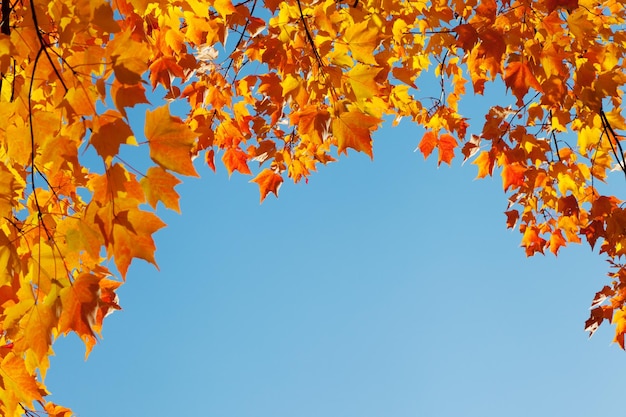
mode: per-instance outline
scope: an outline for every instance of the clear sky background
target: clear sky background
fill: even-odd
[[[188,179],[180,186],[182,215],[161,210],[168,227],[155,235],[160,272],[143,262],[134,263],[119,293],[123,309],[106,318],[102,340],[85,363],[83,346],[75,336],[59,339],[46,381],[54,401],[72,408],[79,417],[195,416],[228,417],[452,417],[603,416],[622,409],[626,355],[612,341],[612,328],[605,326],[589,340],[583,329],[592,297],[605,283],[608,266],[602,257],[583,246],[568,247],[558,256],[527,258],[519,246],[520,234],[505,228],[506,199],[499,178],[475,181],[476,167],[469,165],[438,168],[414,151],[424,131],[409,124],[375,133],[375,161],[355,152],[322,169],[305,184],[284,184],[278,200],[271,196],[259,206],[258,187],[236,173],[229,180],[222,165],[216,175],[201,167],[202,180]]]

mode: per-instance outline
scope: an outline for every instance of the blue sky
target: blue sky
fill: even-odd
[[[352,152],[339,162],[320,169],[307,184],[284,184],[279,200],[271,196],[259,206],[257,186],[236,173],[229,180],[222,166],[215,175],[200,167],[202,179],[188,179],[180,186],[182,215],[162,210],[168,227],[156,234],[159,271],[143,262],[134,263],[119,293],[123,309],[105,320],[103,339],[85,363],[83,346],[74,336],[58,340],[46,384],[53,393],[51,400],[71,407],[79,417],[119,416],[302,417],[436,417],[596,416],[615,412],[623,395],[624,354],[612,341],[612,329],[606,325],[589,340],[583,329],[592,296],[604,285],[607,263],[585,246],[568,247],[558,256],[527,258],[519,246],[520,234],[505,228],[506,201],[499,178],[475,181],[475,166],[436,167],[435,160],[425,162],[415,150],[423,131],[413,126],[403,125],[375,133],[374,160]]]

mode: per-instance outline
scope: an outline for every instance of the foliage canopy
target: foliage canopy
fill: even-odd
[[[153,234],[165,225],[154,212],[159,202],[177,212],[179,176],[197,176],[192,160],[199,155],[213,170],[219,157],[228,172],[254,176],[262,201],[288,178],[297,182],[350,149],[372,156],[372,133],[388,118],[406,118],[428,129],[418,145],[425,158],[436,153],[438,163],[450,164],[455,157],[473,161],[481,178],[498,174],[508,195],[507,227],[519,227],[526,255],[558,251],[570,242],[587,242],[609,258],[611,282],[595,295],[586,329],[592,334],[605,319],[615,323],[615,340],[623,349],[626,326],[626,267],[619,261],[626,252],[626,211],[618,197],[599,191],[612,169],[626,171],[620,131],[626,130],[622,109],[626,41],[624,4],[618,0],[347,0],[245,0],[237,4],[229,0],[7,0],[1,2],[0,43],[0,351],[0,412],[5,416],[42,413],[67,417],[71,410],[47,401],[44,380],[55,337],[75,331],[91,351],[106,315],[119,308],[115,292],[136,257],[155,264]],[[470,125],[460,106],[466,95],[484,94],[489,84],[502,81],[511,95],[510,106],[492,105],[480,125]],[[130,124],[130,113],[147,106],[143,136]],[[129,145],[145,151],[146,161],[125,161],[119,153]],[[426,96],[420,91],[420,77],[437,80],[435,96]],[[166,104],[151,105],[149,100],[161,93]],[[117,271],[108,270],[106,260],[113,260]],[[94,149],[99,161],[84,155]]]

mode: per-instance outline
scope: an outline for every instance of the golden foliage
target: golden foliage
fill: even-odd
[[[349,149],[373,156],[372,134],[388,118],[406,118],[427,129],[418,147],[426,158],[438,149],[438,163],[451,164],[458,150],[478,167],[478,177],[500,175],[510,203],[506,213],[508,227],[519,226],[526,254],[557,252],[566,244],[586,240],[612,261],[611,283],[595,296],[586,329],[592,333],[606,319],[616,323],[615,341],[623,347],[626,328],[626,267],[617,261],[626,253],[626,211],[617,197],[601,194],[595,185],[609,178],[610,169],[626,170],[619,131],[626,130],[621,108],[624,85],[625,7],[618,0],[491,0],[487,1],[365,0],[246,0],[235,4],[230,0],[130,0],[77,2],[73,0],[29,0],[1,3],[0,56],[0,415],[15,416],[38,407],[50,415],[70,415],[69,409],[46,402],[43,380],[56,336],[75,331],[91,350],[106,315],[118,307],[115,292],[135,257],[155,264],[153,234],[165,224],[145,204],[179,210],[176,175],[197,176],[193,160],[199,153],[213,170],[218,156],[230,173],[253,175],[262,199],[277,191],[287,176],[296,183]],[[514,98],[508,108],[494,104],[485,111],[485,123],[471,126],[461,111],[469,82],[478,96],[493,82],[506,86]],[[150,104],[148,99],[167,100],[146,112],[143,137],[130,121],[139,106]],[[129,166],[120,156],[130,145],[144,151],[146,159]],[[105,259],[113,259],[118,272],[107,269]],[[93,148],[95,156],[90,162],[84,151]]]

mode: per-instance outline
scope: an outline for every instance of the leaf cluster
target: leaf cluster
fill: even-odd
[[[298,182],[351,149],[373,157],[372,133],[387,119],[407,119],[427,129],[417,148],[427,157],[436,154],[438,163],[451,164],[455,157],[473,161],[480,177],[499,175],[508,198],[507,227],[519,227],[526,254],[557,252],[568,243],[585,241],[605,254],[612,264],[611,282],[596,295],[586,327],[592,334],[605,319],[615,322],[616,340],[623,349],[626,330],[626,267],[618,261],[626,252],[626,211],[620,198],[602,193],[597,185],[606,182],[612,170],[626,171],[620,132],[626,129],[621,107],[624,87],[625,7],[619,0],[496,0],[462,2],[454,0],[246,0],[236,4],[229,0],[22,0],[1,2],[0,61],[0,414],[7,416],[44,414],[69,417],[70,410],[46,401],[45,376],[55,338],[74,331],[91,351],[106,315],[119,308],[116,292],[134,258],[155,264],[153,234],[165,225],[154,212],[159,204],[179,212],[177,187],[181,176],[197,176],[194,160],[199,156],[214,171],[219,158],[228,173],[248,174],[259,187],[261,202],[287,179]],[[513,97],[509,106],[493,105],[485,111],[483,124],[471,125],[462,110],[465,96],[488,94],[487,85],[502,83]],[[138,132],[130,117],[146,107],[144,132]],[[135,146],[145,157],[126,163],[122,153]],[[151,105],[149,101],[160,94],[167,104]]]

